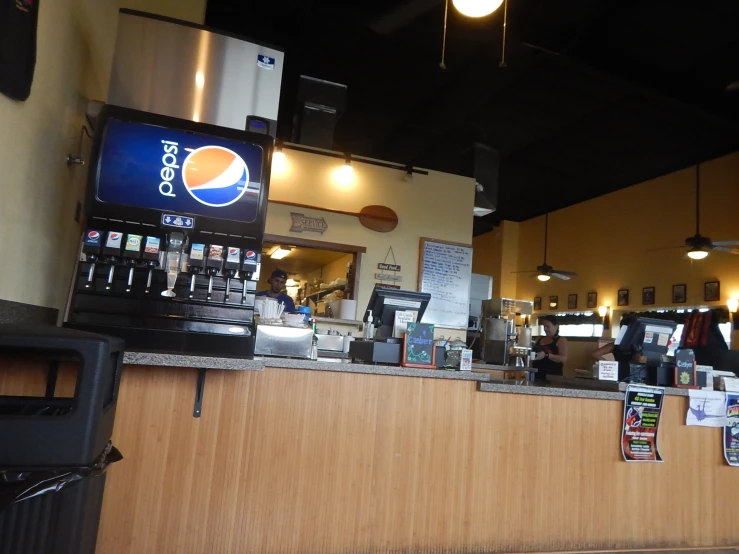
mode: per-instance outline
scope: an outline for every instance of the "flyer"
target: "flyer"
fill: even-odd
[[[664,388],[641,385],[628,385],[626,391],[621,442],[623,456],[626,461],[636,462],[640,461],[651,462],[663,461],[658,449],[658,429],[664,395]]]
[[[724,428],[723,437],[724,453],[727,463],[732,466],[739,467],[739,394],[733,393],[726,393],[726,425]]]
[[[689,405],[686,416],[686,425],[693,426],[716,427],[724,427],[726,424],[726,394],[722,391],[710,391],[691,389],[689,392]]]

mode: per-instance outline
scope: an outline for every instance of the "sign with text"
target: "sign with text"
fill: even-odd
[[[633,462],[652,462],[663,461],[658,449],[657,437],[664,394],[664,388],[639,385],[627,385],[625,399],[621,443],[623,456],[626,461]]]
[[[401,365],[405,367],[413,367],[435,369],[435,357],[434,328],[434,324],[414,323],[412,322],[407,324],[407,330],[404,341],[403,354],[401,361]]]
[[[383,281],[397,282],[401,282],[403,277],[399,275],[391,274],[375,273],[375,279]]]
[[[618,381],[618,372],[619,366],[618,362],[612,361],[598,361],[598,371],[599,375],[597,379],[607,381]]]
[[[304,216],[304,214],[291,212],[292,226],[291,224],[290,232],[295,232],[300,233],[304,231],[322,234],[327,230],[328,225],[324,218],[313,218]]]
[[[402,286],[380,283],[376,283],[374,288],[378,288],[393,289],[400,290]]]
[[[407,331],[407,323],[416,323],[418,312],[414,310],[396,310],[395,314],[393,330],[393,337],[402,338]]]
[[[726,424],[723,429],[723,445],[725,458],[728,464],[732,466],[739,467],[739,394],[727,393],[726,398]]]
[[[401,265],[392,264],[384,263],[378,263],[377,266],[378,269],[384,271],[401,271]]]

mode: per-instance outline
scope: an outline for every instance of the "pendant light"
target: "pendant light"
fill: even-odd
[[[503,0],[453,0],[454,7],[463,15],[474,18],[484,17],[489,15],[499,8],[503,2]]]

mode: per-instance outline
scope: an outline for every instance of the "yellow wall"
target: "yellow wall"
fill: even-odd
[[[541,296],[559,295],[560,307],[566,306],[568,293],[578,293],[578,307],[584,308],[588,291],[597,291],[599,304],[615,306],[618,288],[630,289],[630,308],[642,310],[641,296],[643,287],[656,286],[656,307],[671,305],[672,284],[687,284],[687,305],[704,305],[703,286],[706,281],[721,280],[721,302],[739,295],[739,257],[715,252],[702,261],[685,260],[683,249],[649,251],[657,248],[681,245],[685,238],[695,234],[695,168],[689,168],[552,213],[549,219],[549,245],[548,262],[556,268],[576,271],[580,275],[568,282],[553,279],[545,284],[522,274],[518,280],[519,297],[526,299]],[[701,165],[701,233],[715,240],[739,239],[739,224],[736,215],[736,207],[739,200],[739,152]],[[521,269],[533,268],[542,262],[543,221],[541,217],[520,224],[519,265]]]
[[[347,264],[351,263],[354,257],[351,253],[324,266],[316,272],[316,276],[320,277],[324,283],[329,283],[334,282],[337,278],[346,279],[348,270]]]
[[[128,7],[202,23],[205,11],[205,0],[55,0],[41,3],[39,15],[36,70],[31,95],[24,103],[0,95],[0,159],[3,176],[0,185],[4,201],[0,205],[0,259],[14,271],[5,271],[0,282],[0,299],[9,300],[62,309],[66,299],[81,229],[74,219],[76,202],[84,200],[85,168],[67,168],[65,158],[68,153],[78,154],[78,142],[87,99],[104,100],[107,94],[119,6]],[[82,154],[87,155],[89,143],[85,138]]]
[[[354,212],[358,212],[364,206],[378,204],[390,207],[398,214],[399,224],[393,232],[383,233],[372,231],[360,225],[356,217],[334,214],[318,210],[306,210],[270,203],[267,217],[266,232],[274,235],[298,237],[320,241],[362,246],[368,251],[362,256],[358,297],[358,311],[363,310],[367,304],[375,283],[374,274],[378,271],[377,264],[385,261],[389,248],[393,248],[396,263],[401,265],[402,288],[416,291],[420,237],[428,237],[470,244],[472,237],[472,209],[474,202],[474,179],[430,171],[428,176],[416,175],[411,183],[401,180],[405,172],[353,162],[355,179],[351,185],[338,185],[332,172],[343,164],[341,160],[319,155],[286,150],[289,167],[285,173],[273,172],[269,199],[295,202]],[[329,228],[321,235],[316,233],[290,233],[292,211],[311,217],[325,218]]]
[[[566,311],[568,294],[578,293],[578,308],[584,310],[588,291],[598,292],[598,304],[616,307],[617,291],[622,288],[630,289],[630,306],[624,309],[649,309],[641,304],[642,287],[656,286],[656,307],[671,307],[672,284],[687,284],[687,306],[705,305],[702,288],[706,281],[717,280],[721,281],[721,305],[730,297],[739,297],[739,257],[715,252],[702,261],[685,260],[683,249],[651,251],[658,248],[681,245],[685,238],[695,234],[695,168],[689,168],[554,212],[549,217],[548,263],[559,269],[576,271],[579,275],[570,281],[553,280],[543,283],[523,273],[517,277],[517,298],[530,300],[539,295],[546,311],[549,296],[559,296],[559,311]],[[739,197],[739,152],[701,165],[701,233],[715,240],[739,239],[739,224],[735,214]],[[532,269],[543,262],[544,216],[519,223],[516,238],[518,242],[517,269]],[[508,228],[500,227],[490,233],[476,238],[474,256],[476,264],[486,257],[498,259]],[[492,264],[491,270],[503,271]]]
[[[499,227],[488,233],[473,238],[473,273],[493,276],[493,297],[517,298],[517,277],[513,272],[517,270],[518,258],[519,232],[519,224],[511,221],[503,221]]]

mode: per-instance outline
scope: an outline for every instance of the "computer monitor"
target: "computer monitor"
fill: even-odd
[[[363,322],[368,320],[368,312],[372,312],[373,322],[376,328],[376,339],[382,339],[392,337],[396,310],[418,312],[417,321],[421,321],[423,315],[431,298],[430,293],[381,288],[375,288],[363,316]]]
[[[639,352],[647,358],[647,363],[659,365],[662,356],[667,354],[670,340],[674,334],[678,324],[668,320],[638,317],[620,329],[619,334],[614,344],[614,355],[631,356]]]

